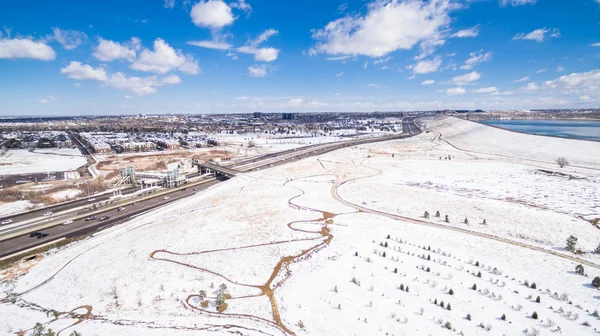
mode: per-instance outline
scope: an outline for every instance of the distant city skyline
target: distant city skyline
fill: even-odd
[[[89,1],[61,0],[46,2],[25,0],[0,3],[0,116],[38,116],[194,113],[201,114],[269,112],[352,112],[457,109],[501,109],[586,108],[600,107],[600,0],[555,1],[545,0],[379,0],[327,1],[207,0]]]

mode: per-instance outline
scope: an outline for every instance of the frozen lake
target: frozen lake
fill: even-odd
[[[543,135],[577,139],[596,140],[600,140],[600,121],[559,120],[484,120],[482,123],[510,130],[539,135]]]

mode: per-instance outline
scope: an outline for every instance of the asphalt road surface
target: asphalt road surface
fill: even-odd
[[[39,231],[50,235],[44,238],[30,237],[29,233],[22,235],[0,242],[0,257],[5,256],[31,248],[63,237],[68,238],[92,233],[102,227],[127,221],[133,216],[141,213],[169,203],[182,198],[190,196],[220,182],[219,180],[214,180],[197,186],[198,190],[194,190],[194,187],[187,188],[168,194],[169,199],[164,200],[164,195],[138,202],[135,206],[133,205],[126,206],[124,211],[119,212],[117,209],[106,211],[96,215],[98,219],[91,221],[86,221],[85,218],[79,219],[68,225],[59,225]],[[110,216],[108,220],[102,221],[98,220],[103,216]]]

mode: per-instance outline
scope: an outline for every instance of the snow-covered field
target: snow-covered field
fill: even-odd
[[[16,201],[0,204],[0,216],[4,216],[13,214],[21,212],[33,206],[33,205],[30,201],[26,200],[18,200],[20,201]]]
[[[592,313],[600,308],[598,291],[589,284],[600,272],[595,255],[582,254],[586,276],[575,273],[574,254],[563,250],[568,234],[579,237],[578,247],[587,253],[600,242],[599,230],[583,219],[592,219],[598,213],[599,164],[571,146],[556,142],[554,151],[542,155],[520,147],[543,148],[544,137],[524,136],[519,147],[510,144],[515,133],[493,130],[496,143],[489,150],[476,141],[492,128],[454,119],[430,121],[431,131],[409,139],[348,148],[234,178],[210,189],[48,254],[24,276],[0,285],[8,299],[0,302],[0,335],[8,335],[42,322],[66,335],[75,329],[86,335],[206,335],[234,333],[252,335],[595,335],[600,322]],[[559,155],[579,164],[560,169],[551,161]],[[216,298],[224,294],[223,313],[217,312]],[[539,172],[535,169],[561,172],[574,177]],[[467,140],[458,135],[446,138],[457,127]],[[600,143],[586,148],[600,153]],[[440,220],[448,213],[450,224]],[[425,209],[432,217],[422,218]],[[441,219],[433,217],[438,209]]]
[[[61,190],[57,192],[55,192],[52,196],[55,200],[60,201],[64,201],[68,200],[73,199],[83,192],[82,191],[78,189],[64,189],[66,190]]]
[[[5,156],[0,157],[0,175],[38,173],[74,170],[87,163],[85,157],[83,157],[78,149],[62,148],[64,149],[37,149],[33,152],[26,150],[9,150]]]

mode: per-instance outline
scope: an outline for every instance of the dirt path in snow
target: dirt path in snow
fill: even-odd
[[[227,300],[235,300],[263,296],[267,296],[270,303],[273,321],[259,316],[248,314],[239,314],[210,311],[202,306],[198,306],[191,301],[198,302],[199,295],[195,294],[188,296],[185,302],[189,308],[196,310],[213,317],[229,317],[254,320],[266,323],[279,329],[290,336],[296,334],[286,326],[281,317],[275,294],[276,290],[282,286],[292,275],[290,265],[309,259],[314,254],[326,246],[332,241],[333,237],[328,226],[333,224],[333,219],[337,214],[304,206],[294,203],[295,199],[305,195],[305,191],[297,187],[293,187],[301,192],[288,200],[288,205],[295,209],[322,213],[322,217],[315,219],[298,220],[287,223],[286,226],[293,231],[311,234],[318,234],[319,236],[312,238],[308,238],[252,245],[231,248],[185,253],[177,253],[165,250],[155,250],[150,255],[148,259],[174,263],[218,276],[231,284],[259,289],[262,293],[255,295],[251,295],[240,297],[232,297]],[[197,255],[223,251],[228,251],[277,245],[295,242],[309,241],[320,240],[320,242],[307,249],[303,250],[299,253],[282,257],[275,266],[268,280],[262,285],[243,284],[235,281],[215,271],[162,257],[156,256],[161,253],[175,255]],[[322,223],[320,230],[316,231],[297,228],[293,226],[299,223]],[[284,186],[291,182],[310,177],[316,177],[331,174],[319,174],[291,179],[285,182]]]
[[[366,213],[383,216],[393,219],[435,228],[458,232],[470,235],[489,239],[525,248],[552,255],[579,263],[598,269],[600,269],[600,265],[574,256],[567,255],[543,248],[507,239],[489,234],[441,224],[433,223],[422,220],[372,209],[353,203],[342,198],[338,192],[338,188],[347,183],[358,180],[370,178],[382,174],[381,170],[364,165],[364,159],[360,164],[367,168],[377,171],[375,174],[350,179],[334,183],[331,189],[331,193],[332,197],[341,203],[360,211]]]

